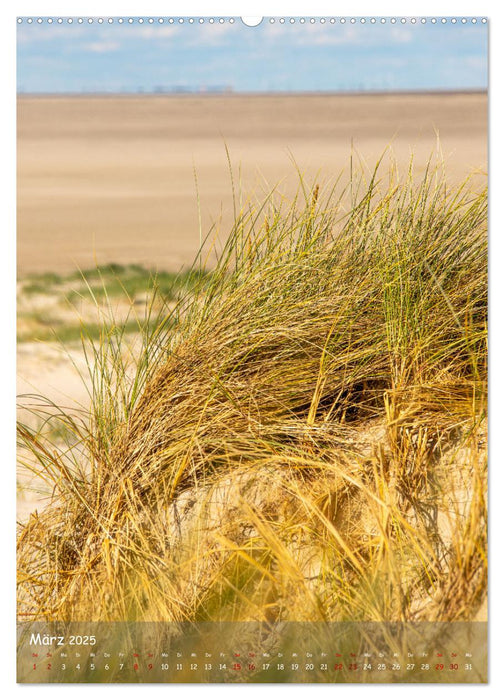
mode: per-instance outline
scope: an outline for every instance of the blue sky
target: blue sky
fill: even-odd
[[[476,24],[458,22],[436,23],[384,22],[351,23],[350,19],[310,23],[309,18],[303,23],[265,19],[258,27],[248,28],[240,20],[210,23],[207,17],[204,23],[164,19],[164,23],[134,20],[131,24],[126,16],[123,23],[103,21],[62,23],[27,23],[26,19],[18,25],[17,48],[17,86],[21,92],[126,92],[166,90],[183,88],[193,90],[229,87],[238,92],[275,91],[402,90],[443,89],[483,89],[487,87],[487,57],[488,27],[479,20]]]

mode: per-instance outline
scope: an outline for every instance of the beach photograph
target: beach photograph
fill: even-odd
[[[271,650],[283,626],[294,639],[297,624],[439,625],[483,625],[487,620],[487,310],[488,26],[479,18],[264,18],[254,27],[237,18],[19,18],[17,31],[17,620],[41,631],[48,623],[165,623],[176,627],[232,623],[262,630],[261,644]],[[325,680],[322,662],[314,680]],[[365,663],[354,670],[365,681]]]

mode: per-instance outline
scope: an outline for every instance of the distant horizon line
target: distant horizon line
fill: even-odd
[[[383,95],[404,95],[483,94],[488,93],[488,88],[470,87],[472,88],[441,88],[369,89],[325,90],[256,90],[252,91],[220,90],[184,90],[142,91],[137,90],[109,91],[16,91],[17,97],[147,97],[213,97],[217,96],[227,98],[253,96],[319,96],[323,95],[332,96],[340,95],[344,96]]]

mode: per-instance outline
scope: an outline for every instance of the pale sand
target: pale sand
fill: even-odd
[[[271,186],[284,179],[283,190],[292,194],[295,184],[294,157],[300,169],[322,181],[336,177],[349,162],[351,141],[371,167],[390,142],[403,169],[414,150],[417,172],[422,170],[439,133],[450,180],[458,180],[474,169],[487,169],[487,98],[485,94],[347,95],[236,96],[20,97],[18,101],[18,267],[20,274],[45,271],[64,271],[111,262],[136,262],[173,270],[191,263],[197,251],[200,237],[195,179],[196,170],[201,206],[203,235],[223,211],[222,239],[229,229],[232,210],[231,186],[225,147],[226,143],[238,178],[239,165],[245,193],[265,179]]]

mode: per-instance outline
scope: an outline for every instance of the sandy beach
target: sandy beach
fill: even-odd
[[[225,238],[232,215],[232,189],[226,152],[227,146],[235,175],[235,190],[262,192],[277,183],[289,195],[297,186],[293,158],[301,171],[322,181],[334,179],[349,163],[351,144],[371,168],[389,143],[401,167],[405,167],[413,151],[420,172],[440,139],[449,180],[457,181],[475,169],[487,169],[487,95],[482,93],[446,94],[326,95],[201,95],[34,97],[20,95],[18,102],[18,270],[20,275],[50,271],[64,272],[110,262],[125,263],[134,262],[163,269],[178,269],[193,262],[200,240],[198,192],[203,236],[222,215],[221,238]]]

